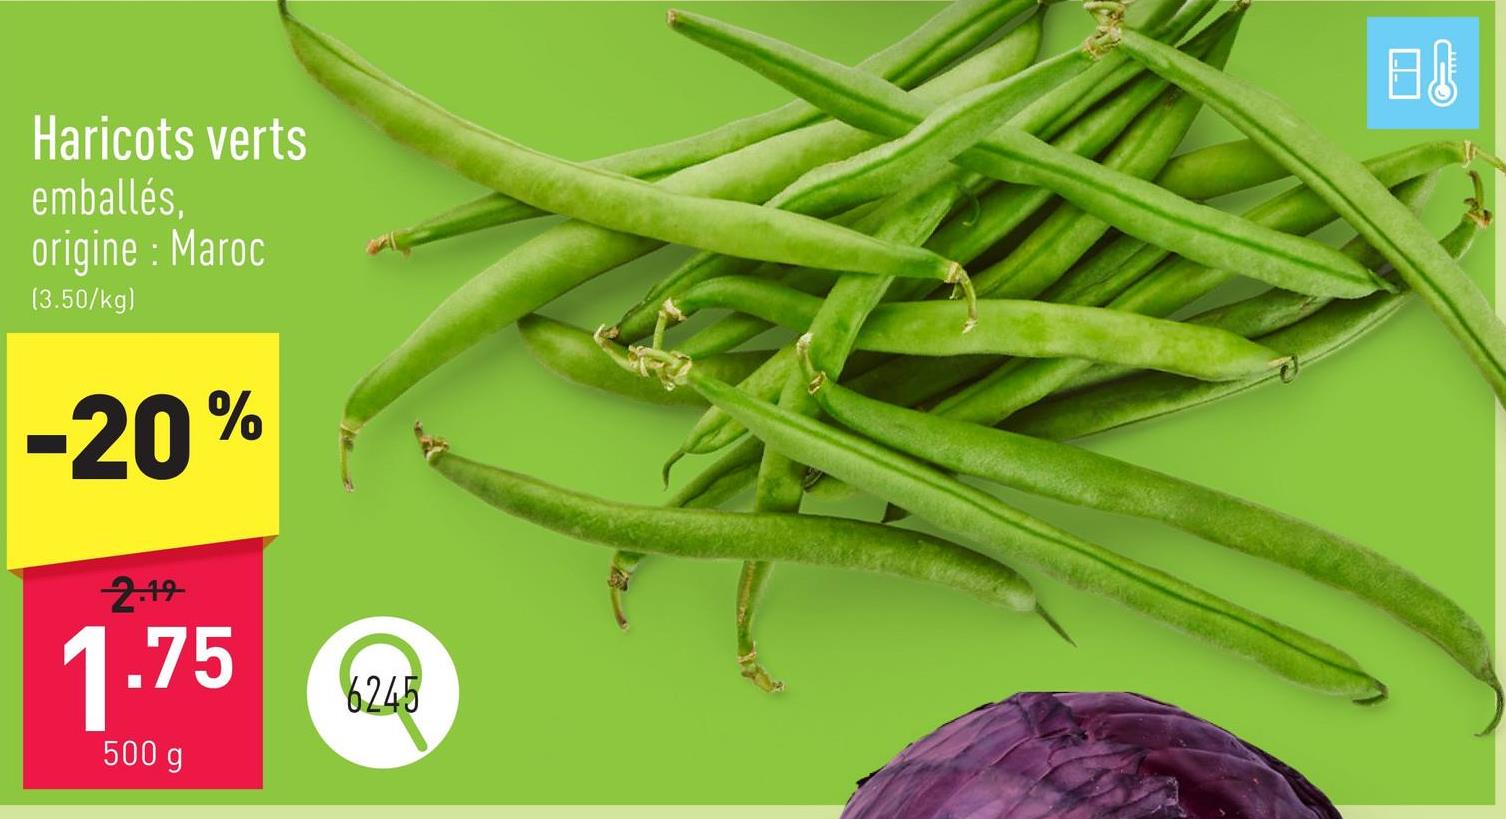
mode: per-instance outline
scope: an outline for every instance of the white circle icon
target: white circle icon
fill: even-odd
[[[416,624],[400,618],[381,616],[362,619],[341,628],[322,645],[313,662],[307,682],[308,709],[316,730],[327,745],[344,759],[364,767],[385,769],[406,766],[431,753],[449,732],[458,711],[459,685],[456,669],[446,649],[431,633]]]

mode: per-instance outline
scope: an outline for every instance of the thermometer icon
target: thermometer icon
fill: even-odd
[[[1455,78],[1457,58],[1452,42],[1447,39],[1437,39],[1433,45],[1433,73],[1432,80],[1427,90],[1427,97],[1436,108],[1448,108],[1458,99],[1458,90]]]

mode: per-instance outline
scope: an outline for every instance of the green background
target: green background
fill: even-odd
[[[605,596],[606,552],[505,518],[427,472],[407,430],[417,417],[463,452],[590,492],[649,504],[661,498],[656,469],[694,414],[623,403],[552,378],[528,359],[511,330],[496,334],[409,392],[365,430],[354,460],[359,492],[344,494],[335,475],[335,427],[348,385],[398,343],[445,294],[543,225],[528,223],[421,249],[410,258],[362,256],[365,239],[473,196],[473,187],[387,141],[301,74],[269,3],[7,3],[0,7],[0,75],[11,78],[3,98],[0,308],[6,330],[280,331],[283,340],[283,533],[266,554],[266,791],[181,794],[22,793],[18,693],[0,711],[0,801],[172,801],[834,804],[906,743],[960,712],[1020,690],[1126,689],[1171,701],[1224,725],[1303,770],[1339,803],[1483,803],[1493,794],[1491,743],[1471,736],[1489,714],[1490,694],[1424,640],[1357,602],[1284,572],[1153,525],[1023,499],[1020,503],[1083,535],[1185,576],[1345,647],[1392,688],[1393,700],[1370,710],[1308,692],[1122,610],[1035,577],[1042,597],[1080,643],[1070,650],[1032,618],[1010,616],[948,591],[897,580],[786,565],[774,575],[759,634],[764,659],[791,688],[777,698],[758,693],[736,674],[732,633],[734,565],[651,561],[635,581],[626,636],[611,623]],[[1307,371],[1296,383],[1093,440],[1093,448],[1258,500],[1358,539],[1416,569],[1489,625],[1493,620],[1493,400],[1441,328],[1415,305],[1359,347]],[[663,28],[663,3],[391,3],[301,3],[300,14],[441,104],[527,144],[579,160],[684,135],[781,102],[778,89]],[[151,269],[95,273],[82,284],[136,285],[139,310],[128,317],[27,311],[33,285],[64,286],[69,275],[30,267],[30,239],[80,222],[29,215],[30,187],[74,182],[83,174],[96,182],[126,174],[172,186],[199,232],[265,236],[269,266],[240,272]],[[305,715],[304,678],[317,647],[342,624],[378,613],[412,618],[446,642],[460,673],[463,697],[455,728],[432,756],[406,769],[373,772],[347,763],[325,748]],[[1373,3],[1256,3],[1229,67],[1269,87],[1360,156],[1443,135],[1492,142],[1490,130],[1455,134],[1364,131],[1364,24]],[[53,112],[63,120],[258,125],[276,118],[308,128],[309,158],[300,163],[32,163],[31,114]],[[883,46],[934,13],[935,3],[727,3],[698,8],[851,62]],[[589,326],[613,318],[684,253],[673,249],[620,269],[568,295],[545,312]],[[20,692],[20,581],[0,580],[0,688]],[[1384,3],[1384,15],[1478,15],[1494,31],[1491,3]],[[1449,169],[1427,219],[1441,233],[1462,213],[1463,173]],[[1066,3],[1047,19],[1050,52],[1074,46],[1086,33],[1087,17]],[[1494,122],[1493,47],[1483,43],[1482,123]],[[1466,267],[1484,284],[1494,269],[1490,241],[1480,242]],[[1189,145],[1228,138],[1232,131],[1205,115]],[[100,226],[143,234],[164,226],[119,219]]]

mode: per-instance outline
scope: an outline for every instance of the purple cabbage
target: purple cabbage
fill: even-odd
[[[1287,765],[1221,728],[1177,708],[1133,693],[1022,693],[963,715],[909,746],[882,769],[861,781],[841,819],[1339,819],[1340,814],[1323,793]]]

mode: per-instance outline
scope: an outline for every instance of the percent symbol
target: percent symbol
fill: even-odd
[[[214,390],[209,397],[209,410],[212,415],[219,417],[226,417],[226,422],[219,437],[221,441],[229,440],[238,428],[242,438],[251,441],[259,439],[262,433],[262,419],[258,414],[244,412],[251,394],[249,390],[240,391],[232,408],[230,394],[223,390]]]

